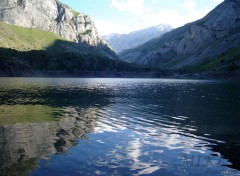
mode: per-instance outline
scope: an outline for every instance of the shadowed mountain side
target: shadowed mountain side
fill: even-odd
[[[4,48],[0,48],[0,76],[77,76],[75,77],[84,76],[98,76],[103,77],[110,76],[122,76],[135,75],[141,72],[147,72],[151,74],[149,70],[144,67],[138,67],[133,64],[129,64],[124,62],[120,60],[115,60],[111,59],[103,53],[103,48],[95,47],[91,47],[77,44],[73,42],[61,40],[56,40],[53,44],[44,50],[40,50],[20,51],[14,49]],[[163,72],[161,70],[157,70],[157,76],[163,76]]]

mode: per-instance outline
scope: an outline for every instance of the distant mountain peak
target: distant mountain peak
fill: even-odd
[[[156,27],[160,30],[162,30],[168,28],[172,29],[173,27],[171,25],[165,24],[161,24],[154,26]]]
[[[158,24],[160,25],[153,26],[143,29],[131,32],[127,34],[112,34],[104,35],[103,37],[106,41],[113,49],[115,52],[119,53],[124,50],[127,49],[134,48],[154,38],[160,37],[163,34],[172,30],[172,28],[170,25],[164,24]]]

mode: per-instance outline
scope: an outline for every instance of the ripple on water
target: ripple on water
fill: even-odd
[[[16,117],[18,114],[13,109],[5,107],[24,107],[27,111],[21,111],[20,115],[30,114],[24,123],[10,121],[7,125],[2,123],[0,129],[0,143],[2,147],[0,170],[8,164],[19,163],[28,166],[27,162],[31,157],[37,161],[30,167],[35,168],[32,175],[51,175],[65,173],[71,175],[83,174],[96,175],[184,175],[203,175],[207,172],[222,171],[232,171],[229,167],[240,169],[238,164],[240,156],[239,149],[239,128],[240,122],[238,117],[240,113],[239,108],[239,84],[232,83],[204,81],[169,80],[111,79],[18,79],[0,80],[0,117],[6,112]],[[54,120],[30,121],[35,117],[41,116],[48,117]],[[10,157],[18,151],[17,157]],[[49,160],[38,160],[41,158],[49,158]],[[15,169],[21,168],[19,164]]]

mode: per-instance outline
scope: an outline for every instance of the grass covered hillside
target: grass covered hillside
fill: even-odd
[[[19,51],[41,50],[44,50],[53,45],[55,41],[59,40],[66,41],[65,39],[53,33],[44,31],[39,29],[25,28],[7,24],[2,22],[0,22],[0,47],[3,48],[8,48],[15,49]]]

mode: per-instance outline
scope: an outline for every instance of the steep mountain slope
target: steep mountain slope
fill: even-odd
[[[144,65],[155,66],[167,69],[178,69],[196,72],[218,70],[239,70],[240,66],[240,0],[226,0],[218,6],[203,18],[199,20],[176,29],[164,35],[160,38],[154,39],[134,49],[123,51],[120,55],[121,59],[128,62]]]
[[[41,0],[0,0],[0,21],[11,24],[27,28],[36,28],[55,33],[64,38],[70,41],[78,43],[87,49],[93,46],[102,50],[102,54],[107,57],[112,59],[116,59],[118,58],[115,54],[107,45],[102,39],[98,33],[94,23],[89,16],[84,14],[75,12],[69,7],[55,0],[45,0],[44,2]]]
[[[119,53],[126,49],[129,49],[134,48],[154,38],[156,38],[162,36],[163,34],[172,30],[172,28],[170,25],[166,25],[162,24],[160,25],[154,26],[144,29],[132,32],[128,34],[112,34],[104,35],[103,38],[112,48],[115,52]]]
[[[25,28],[0,22],[0,76],[85,76],[96,76],[97,72],[106,72],[128,71],[135,70],[135,67],[121,61],[110,59],[104,55],[103,51],[100,47],[90,46],[86,47],[78,43],[69,41],[53,33],[45,31],[39,29]],[[104,77],[106,73],[102,73]]]
[[[100,56],[108,58],[106,55],[105,51],[100,47],[93,46],[74,42],[66,39],[56,34],[39,29],[33,28],[25,28],[0,22],[0,48],[5,49],[14,49],[18,51],[24,51],[41,50],[45,50],[53,46],[59,41],[61,41],[62,45],[61,47],[59,46],[55,46],[55,48],[59,48],[59,52],[61,53],[65,52],[69,52],[77,54],[90,54],[98,56]],[[116,54],[113,52],[112,57]],[[65,45],[62,44],[66,43]]]
[[[108,76],[116,76],[116,72],[121,72],[138,71],[136,67],[121,61],[115,53],[99,35],[93,21],[86,15],[75,12],[69,7],[55,0],[45,0],[44,2],[39,0],[1,0],[0,5],[0,76],[99,76],[103,77]]]

